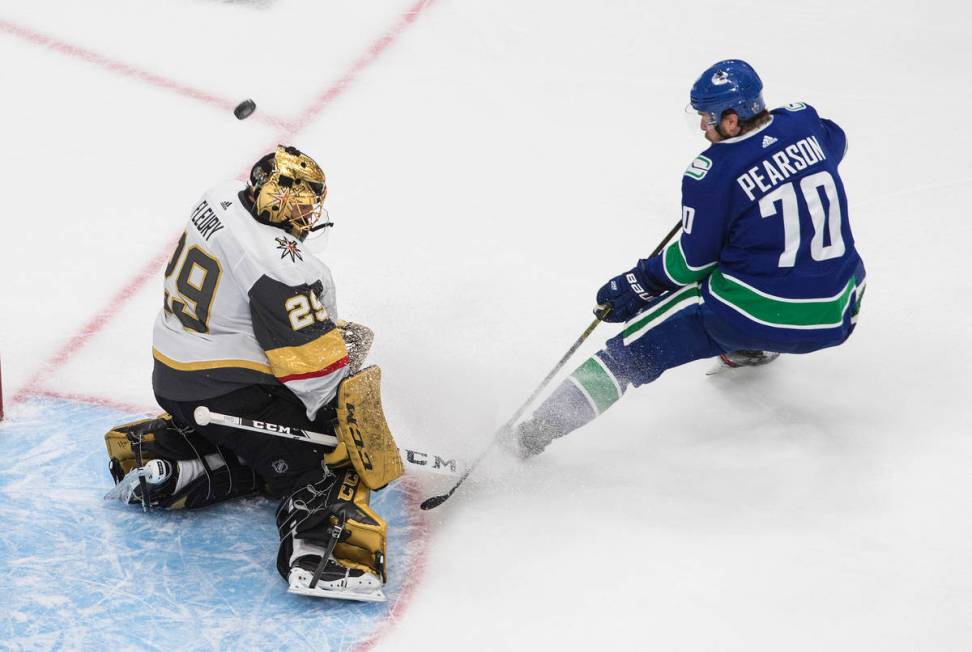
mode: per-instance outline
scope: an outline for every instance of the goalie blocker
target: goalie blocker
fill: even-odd
[[[169,401],[172,414],[127,424],[112,429],[106,437],[112,475],[117,484],[108,497],[167,509],[196,508],[259,491],[272,496],[284,496],[276,513],[280,540],[278,569],[292,592],[344,599],[382,601],[381,585],[385,582],[387,523],[369,507],[370,491],[382,488],[402,474],[403,466],[381,407],[379,367],[373,366],[342,380],[329,421],[315,420],[316,429],[331,425],[339,442],[334,448],[285,440],[208,423],[194,428],[182,424],[199,404]],[[269,419],[267,405],[259,403],[244,411],[239,396],[232,397],[238,412]],[[215,409],[233,408],[226,396],[208,401]],[[273,395],[275,387],[245,389],[251,399],[256,389]],[[308,426],[306,418],[295,422]],[[284,478],[294,478],[287,487]]]

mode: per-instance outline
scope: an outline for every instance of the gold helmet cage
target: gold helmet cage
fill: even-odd
[[[283,228],[302,242],[310,232],[330,226],[330,222],[318,224],[324,211],[323,204],[327,191],[325,175],[319,165],[311,158],[293,147],[280,145],[274,152],[263,157],[252,168],[249,181],[255,216],[261,222]]]

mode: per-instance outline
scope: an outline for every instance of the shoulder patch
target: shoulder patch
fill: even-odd
[[[789,111],[794,112],[803,110],[807,108],[806,104],[802,102],[795,102],[787,104],[783,108]]]
[[[298,259],[302,261],[304,260],[296,240],[291,240],[285,236],[275,238],[277,245],[276,249],[281,250],[280,258],[283,259],[289,257],[292,262],[296,262]]]
[[[703,155],[698,155],[684,172],[684,176],[687,176],[695,180],[702,180],[711,169],[713,164],[712,160]]]

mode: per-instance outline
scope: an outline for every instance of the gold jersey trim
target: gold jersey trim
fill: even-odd
[[[166,366],[179,371],[197,371],[224,368],[241,368],[255,371],[269,375],[274,375],[269,365],[247,360],[240,359],[220,360],[214,360],[191,362],[180,362],[172,359],[166,356],[153,347],[153,357],[158,361]]]
[[[327,369],[349,356],[341,331],[335,328],[316,339],[303,345],[277,348],[266,351],[273,372],[276,377],[281,378],[309,374]]]

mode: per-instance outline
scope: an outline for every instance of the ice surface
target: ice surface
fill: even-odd
[[[347,650],[377,633],[417,576],[409,571],[419,563],[424,534],[408,484],[398,483],[375,495],[372,505],[390,522],[388,602],[381,604],[347,603],[290,595],[275,568],[277,533],[274,525],[275,501],[253,497],[198,511],[142,513],[140,508],[100,498],[112,486],[100,434],[134,416],[119,411],[59,400],[32,400],[20,409],[16,421],[0,427],[0,557],[4,569],[0,579],[1,638],[16,649],[290,649]]]
[[[336,226],[325,259],[334,271],[342,315],[373,327],[388,420],[402,444],[471,460],[587,325],[595,288],[645,255],[678,218],[680,175],[705,143],[682,126],[687,90],[697,73],[719,58],[742,57],[759,69],[770,105],[806,100],[847,130],[850,150],[842,166],[854,232],[870,274],[859,328],[846,346],[727,376],[705,377],[706,361],[668,372],[657,383],[631,393],[597,422],[524,465],[496,453],[443,507],[430,513],[426,574],[392,579],[414,589],[369,642],[348,633],[344,643],[388,650],[607,649],[632,650],[966,650],[972,637],[971,480],[972,288],[967,273],[972,137],[963,114],[972,101],[966,68],[972,57],[972,7],[957,0],[808,0],[797,3],[498,1],[488,2],[217,2],[206,0],[36,0],[0,8],[0,66],[3,211],[0,221],[0,350],[10,423],[0,430],[4,492],[0,536],[20,565],[4,564],[0,613],[16,648],[75,648],[87,629],[123,637],[136,630],[136,614],[108,612],[102,565],[83,557],[130,559],[139,549],[97,545],[119,530],[204,538],[269,506],[259,501],[221,508],[214,514],[144,516],[100,504],[107,481],[100,438],[120,408],[82,431],[38,430],[13,440],[50,416],[37,390],[150,409],[150,324],[160,304],[161,280],[149,261],[165,259],[193,204],[207,186],[236,175],[282,138],[315,155],[328,174],[328,208]],[[245,602],[217,603],[213,579],[194,576],[209,601],[180,612],[169,592],[183,591],[180,578],[147,591],[173,623],[198,632],[197,648],[214,649],[235,629],[255,637],[278,624]],[[312,620],[357,608],[289,602],[272,570],[273,532],[253,538],[252,575],[267,611],[299,604],[287,617]],[[41,585],[44,536],[79,568],[69,586],[98,581],[91,601]],[[202,91],[224,103],[199,98],[106,64],[107,58]],[[62,479],[76,454],[94,456],[73,484]],[[249,120],[236,121],[230,107],[251,96],[259,108]],[[576,357],[579,362],[615,330],[602,325]],[[227,614],[211,631],[195,619],[207,607]],[[135,586],[120,560],[107,570],[115,585]],[[43,499],[31,481],[34,471],[58,479]],[[23,28],[82,49],[71,52],[24,35]],[[326,630],[333,648],[343,633]]]

